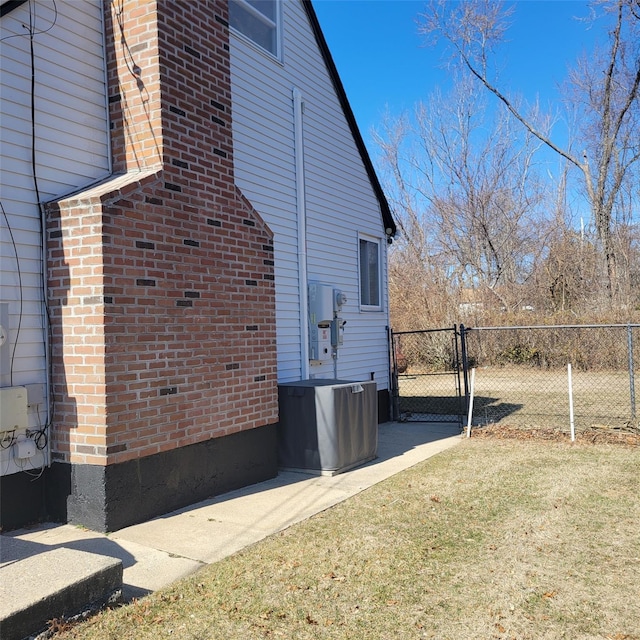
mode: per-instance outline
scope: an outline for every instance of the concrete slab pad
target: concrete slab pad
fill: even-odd
[[[204,565],[201,561],[178,556],[152,547],[145,544],[139,544],[126,540],[117,540],[122,550],[134,561],[123,570],[123,579],[122,596],[125,601],[129,601],[134,598],[139,598],[192,574]]]
[[[291,473],[289,478],[294,478],[289,482],[283,482],[280,486],[260,491],[259,495],[237,495],[234,499],[216,502],[201,507],[191,512],[193,516],[231,523],[247,527],[254,527],[261,530],[275,532],[287,527],[346,499],[352,494],[352,490],[341,488],[335,478],[326,476],[317,477]]]
[[[123,533],[127,540],[121,539],[122,544],[136,544],[153,546],[160,549],[170,557],[180,556],[183,560],[187,558],[200,566],[216,562],[241,550],[268,536],[270,532],[219,521],[209,522],[185,516],[175,518],[168,529],[161,527],[148,527]]]
[[[59,548],[82,551],[100,556],[119,559],[123,565],[122,588],[122,597],[126,601],[143,596],[192,573],[203,565],[200,561],[176,556],[145,544],[139,544],[125,540],[115,540],[112,535],[106,535],[70,525],[47,524],[36,530],[20,530],[3,535],[0,556],[2,560],[9,555],[8,541],[15,540],[14,548],[23,550],[24,555],[39,553]]]
[[[261,492],[259,498],[255,496],[240,496],[224,502],[202,504],[190,510],[129,527],[112,534],[112,539],[124,545],[128,541],[153,547],[173,554],[207,563],[214,562],[234,553],[243,548],[331,506],[347,498],[348,493],[318,484],[313,478],[307,481]]]
[[[48,621],[57,617],[75,615],[91,604],[104,603],[122,588],[123,563],[118,559],[65,548],[54,548],[34,553],[33,543],[10,537],[4,537],[2,541],[3,562],[0,568],[0,634],[3,640],[20,640],[45,628]]]

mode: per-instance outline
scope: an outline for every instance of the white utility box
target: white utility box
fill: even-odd
[[[0,389],[0,432],[4,432],[22,430],[26,429],[28,425],[27,410],[27,391],[26,387],[6,387]]]

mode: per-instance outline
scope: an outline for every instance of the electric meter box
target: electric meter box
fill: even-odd
[[[337,316],[347,299],[344,293],[332,285],[314,282],[308,284],[309,333],[309,360],[316,363],[326,362],[334,356],[334,350],[343,345],[343,330],[346,322]]]
[[[308,301],[310,322],[312,326],[323,325],[329,326],[334,316],[334,289],[332,285],[316,283],[310,283],[308,289]]]
[[[334,316],[334,288],[330,285],[318,283],[309,283],[308,290],[309,324],[309,336],[310,348],[309,357],[310,361],[318,363],[330,361],[332,356],[331,326]]]
[[[311,325],[310,334],[310,347],[309,360],[316,362],[322,362],[330,360],[332,356],[332,334],[331,325],[326,326]]]

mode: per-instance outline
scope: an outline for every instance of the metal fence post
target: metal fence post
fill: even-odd
[[[462,386],[461,381],[461,361],[460,346],[458,340],[459,333],[458,332],[458,328],[455,323],[453,326],[453,339],[455,363],[454,367],[456,375],[456,389],[458,396],[460,415],[460,424],[462,425],[463,416],[465,407],[463,400]]]
[[[387,334],[391,366],[390,365],[391,401],[391,417],[393,421],[398,421],[400,418],[399,403],[399,385],[396,353],[395,346],[395,338],[393,330],[391,327],[387,327]]]
[[[634,367],[634,353],[633,336],[631,324],[627,324],[627,338],[628,352],[630,391],[631,415],[632,422],[636,420],[636,407],[635,390]]]
[[[464,324],[460,324],[460,338],[463,372],[464,391],[465,403],[465,411],[468,411],[470,398],[469,391],[468,368],[466,337],[466,330]]]

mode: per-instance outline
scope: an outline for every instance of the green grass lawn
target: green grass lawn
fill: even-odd
[[[640,447],[487,440],[471,439],[320,514],[146,598],[96,616],[59,635],[56,639],[175,639],[194,640],[279,638],[292,639],[490,639],[640,639]]]

